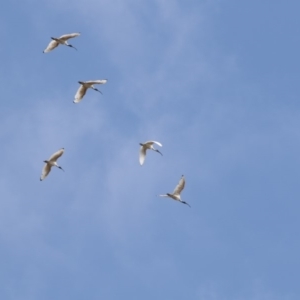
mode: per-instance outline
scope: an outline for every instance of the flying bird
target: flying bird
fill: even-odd
[[[58,165],[56,161],[57,161],[58,158],[62,156],[64,152],[64,148],[61,148],[61,149],[54,153],[49,159],[50,160],[45,160],[45,165],[42,171],[42,174],[40,178],[41,181],[47,177],[47,176],[50,172],[52,167],[55,166],[64,171],[61,166]]]
[[[174,200],[178,201],[191,207],[188,203],[182,200],[181,199],[180,194],[184,188],[185,184],[185,179],[183,174],[178,184],[175,188],[172,194],[168,193],[167,193],[163,195],[159,195],[159,196],[164,197],[169,197],[173,199]]]
[[[161,147],[162,147],[162,144],[156,141],[148,141],[144,143],[140,143],[141,147],[140,150],[139,159],[140,165],[143,165],[144,161],[145,161],[146,151],[149,149],[159,153],[162,155],[162,153],[158,150],[154,148],[153,144],[155,144]]]
[[[70,33],[72,34],[67,34],[63,35],[58,38],[51,37],[52,41],[48,44],[47,48],[42,52],[45,53],[46,53],[51,51],[57,47],[59,46],[59,44],[68,46],[69,47],[73,48],[77,50],[75,47],[69,44],[68,45],[67,39],[68,41],[71,37],[72,38],[76,37],[80,35],[80,33]]]
[[[107,81],[107,79],[102,79],[104,80],[96,80],[81,82],[83,81],[78,81],[78,82],[80,85],[79,89],[78,89],[76,94],[75,97],[74,103],[79,103],[82,99],[86,93],[87,89],[90,88],[101,93],[102,95],[102,92],[96,88],[95,89],[94,84],[105,84]]]

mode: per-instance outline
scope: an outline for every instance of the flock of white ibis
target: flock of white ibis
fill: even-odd
[[[101,80],[79,81],[80,86],[77,91],[75,95],[74,103],[79,103],[83,98],[86,93],[86,91],[90,88],[101,93],[102,92],[93,86],[99,84],[105,84],[107,81],[107,79],[103,79]],[[64,45],[73,48],[77,50],[74,46],[68,43],[68,40],[72,38],[78,37],[81,33],[72,33],[63,35],[58,38],[51,37],[51,41],[43,52],[43,53],[47,53],[51,51],[60,45]],[[57,164],[57,160],[62,156],[64,152],[64,148],[62,148],[54,153],[49,159],[44,161],[45,165],[44,165],[40,179],[42,181],[47,177],[50,172],[52,167],[54,166],[64,171],[62,167]],[[145,160],[147,150],[152,150],[161,154],[162,154],[159,150],[154,148],[154,144],[162,147],[162,143],[155,141],[148,141],[144,143],[140,143],[141,149],[140,147],[139,159],[140,165],[143,165]],[[158,196],[164,197],[168,197],[174,200],[190,206],[188,203],[182,200],[180,195],[185,185],[185,179],[183,174],[179,182],[172,193],[168,193]]]

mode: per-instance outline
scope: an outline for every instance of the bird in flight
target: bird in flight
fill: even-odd
[[[95,89],[94,84],[105,84],[107,81],[107,79],[102,79],[104,80],[96,80],[81,82],[83,81],[78,81],[78,82],[80,85],[75,96],[74,103],[79,103],[82,99],[86,93],[87,89],[90,88],[101,93],[102,95],[102,92],[96,88]]]
[[[180,194],[184,188],[185,184],[185,179],[183,174],[178,184],[175,188],[172,194],[171,193],[167,193],[163,195],[159,195],[159,196],[164,197],[169,197],[173,199],[174,200],[178,201],[191,207],[188,203],[182,200],[181,199]]]
[[[52,167],[55,166],[64,171],[61,166],[58,165],[56,161],[57,161],[58,158],[62,156],[64,152],[64,148],[61,148],[61,149],[54,153],[49,159],[50,160],[45,160],[45,165],[42,171],[42,174],[40,178],[41,181],[47,177],[47,176],[50,172]]]
[[[75,47],[69,44],[68,45],[67,39],[68,41],[71,37],[72,38],[76,37],[80,35],[80,33],[70,33],[72,34],[67,34],[63,35],[58,38],[51,37],[52,41],[48,44],[47,48],[43,51],[43,53],[47,53],[53,50],[54,49],[59,46],[59,44],[68,46],[69,47],[73,48],[77,50]]]
[[[144,143],[140,143],[141,146],[139,155],[139,159],[140,165],[143,165],[144,161],[145,161],[146,151],[149,149],[159,153],[162,155],[162,153],[158,150],[154,148],[153,144],[155,144],[161,147],[162,147],[162,144],[156,141],[148,141]]]

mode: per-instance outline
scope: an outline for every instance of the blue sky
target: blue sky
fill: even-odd
[[[299,274],[300,261],[299,218],[300,132],[299,78],[300,26],[298,1],[228,1],[214,0],[134,1],[130,0],[76,1],[25,1],[4,2],[0,12],[0,74],[2,93],[0,104],[0,132],[2,164],[0,170],[0,298],[9,300],[62,299],[101,299],[278,300],[294,300],[300,297]],[[108,79],[108,83],[100,88],[104,95],[89,90],[80,104],[71,103],[78,88],[78,80]],[[46,55],[42,53],[52,37],[73,32],[81,32],[81,36],[70,41],[79,51],[61,46]],[[66,149],[59,161],[66,173],[54,168],[44,182],[39,181],[44,160],[61,147]],[[139,143],[152,139],[162,142],[162,156],[150,152],[143,167],[138,162]],[[193,208],[156,195],[172,191],[183,173],[187,180],[182,196]]]

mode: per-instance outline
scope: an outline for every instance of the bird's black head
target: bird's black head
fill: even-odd
[[[156,149],[155,151],[162,155],[163,155],[160,151]]]
[[[103,96],[103,93],[99,90],[96,88],[94,88],[94,90],[102,94]]]
[[[66,45],[68,46],[75,49],[76,50],[78,49],[76,48],[72,45],[68,44],[70,45]]]
[[[182,203],[188,205],[190,207],[191,207],[187,202],[183,201],[181,201]]]

